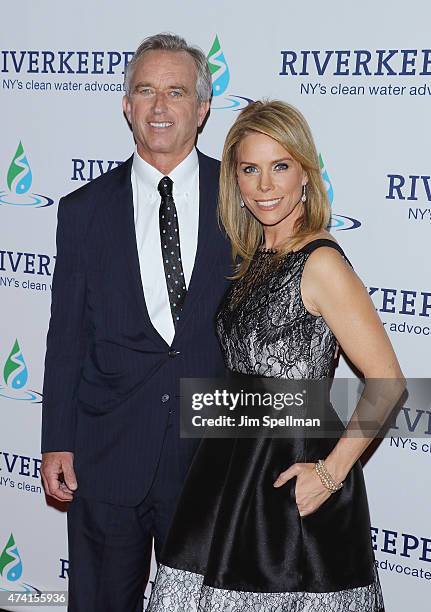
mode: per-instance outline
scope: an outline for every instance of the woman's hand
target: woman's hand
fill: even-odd
[[[304,517],[313,513],[330,497],[331,493],[322,483],[316,471],[313,463],[296,463],[283,472],[281,472],[274,483],[275,488],[281,487],[294,477],[297,479],[295,489],[296,502],[300,516]]]

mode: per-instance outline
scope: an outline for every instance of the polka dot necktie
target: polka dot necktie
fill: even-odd
[[[159,221],[161,245],[166,282],[174,325],[176,328],[180,319],[183,303],[187,292],[184,275],[181,256],[179,228],[176,208],[172,194],[173,182],[167,175],[160,180],[158,186],[158,190],[161,196],[161,202],[159,212]]]

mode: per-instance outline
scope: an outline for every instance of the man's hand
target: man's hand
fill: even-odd
[[[72,501],[74,492],[78,487],[77,481],[73,466],[73,460],[74,456],[72,452],[50,452],[42,454],[42,459],[41,474],[46,494],[60,501]]]

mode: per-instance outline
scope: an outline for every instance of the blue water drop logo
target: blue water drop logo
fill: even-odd
[[[22,353],[17,338],[10,353],[10,354],[5,363],[3,373],[5,382],[8,387],[16,390],[24,388],[28,379],[28,370]]]
[[[221,96],[227,89],[230,79],[230,74],[228,66],[217,35],[216,34],[214,41],[207,58],[210,71],[212,76],[213,90],[213,96]]]
[[[10,192],[18,195],[27,193],[30,189],[32,182],[32,172],[26,155],[22,144],[20,141],[16,151],[16,152],[9,167],[7,175],[7,184]]]
[[[0,556],[0,575],[9,581],[13,582],[18,581],[22,574],[23,567],[20,555],[14,539],[13,534],[11,534],[7,543]]]
[[[0,190],[0,206],[4,205],[27,208],[32,207],[42,208],[50,206],[54,203],[53,199],[47,196],[35,193],[29,193],[33,180],[32,171],[21,141],[20,141],[12,161],[9,166],[7,173],[7,184],[8,190]]]

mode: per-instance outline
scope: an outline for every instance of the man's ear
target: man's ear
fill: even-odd
[[[198,115],[198,127],[202,127],[201,126],[209,110],[210,106],[210,100],[202,102],[199,104]]]
[[[126,116],[129,123],[131,123],[131,111],[129,97],[126,95],[124,95],[122,101],[122,105],[123,111]]]

